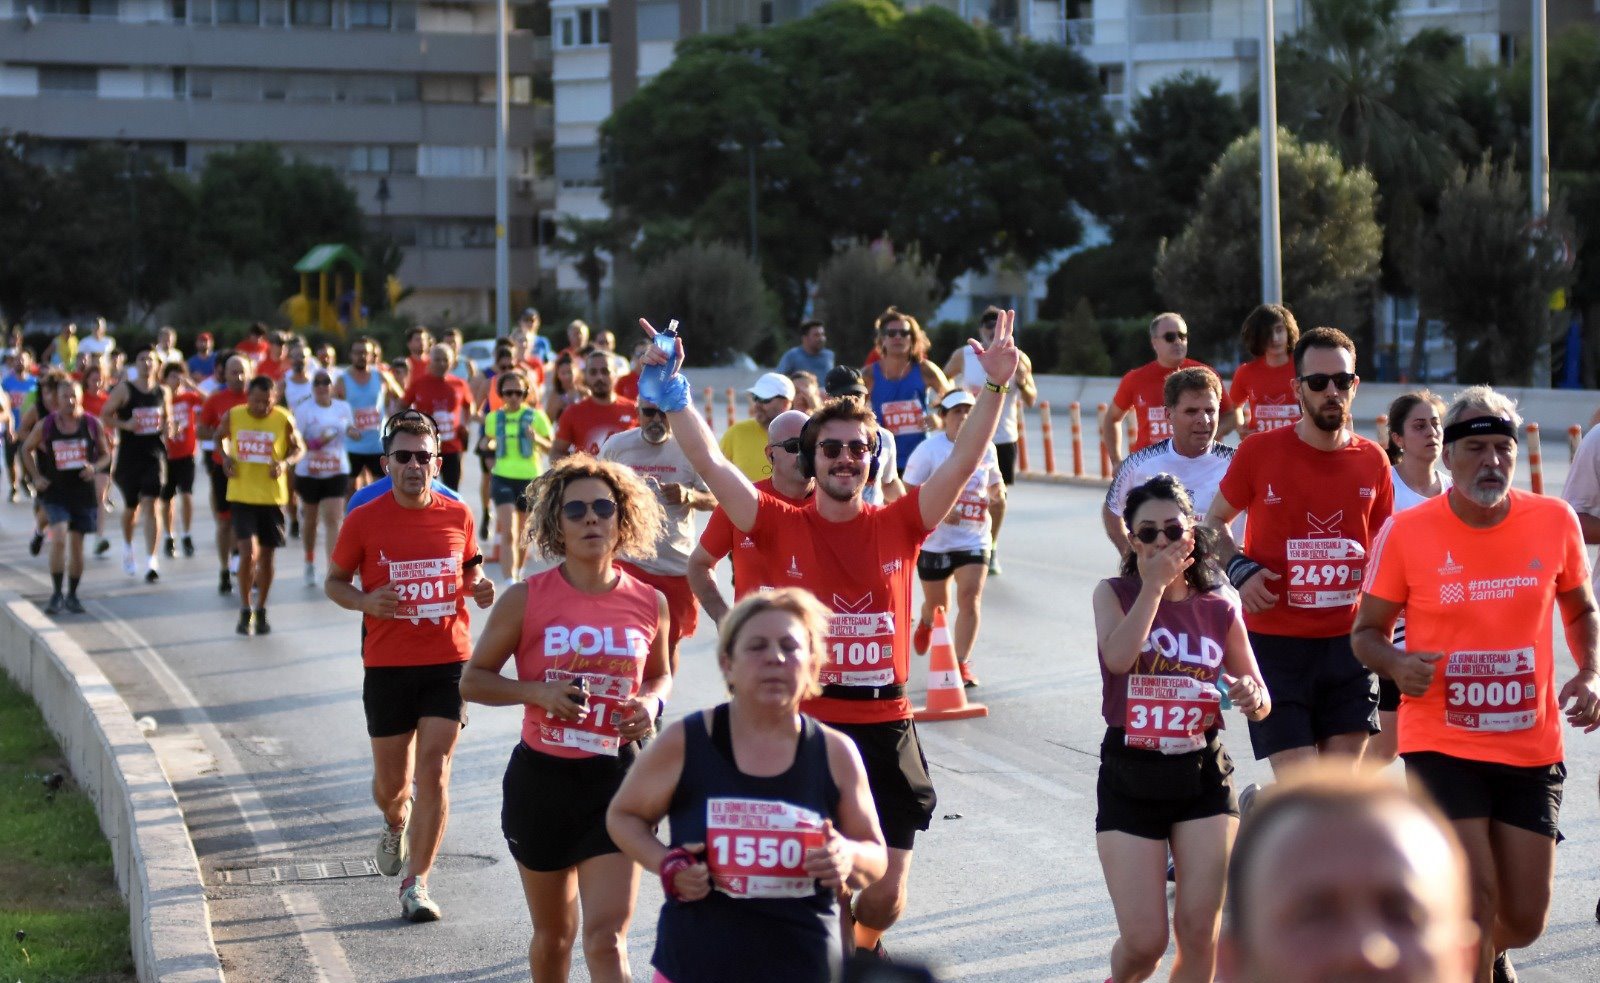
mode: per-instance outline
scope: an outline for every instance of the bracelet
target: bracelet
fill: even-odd
[[[1257,572],[1264,569],[1263,565],[1252,560],[1241,552],[1230,559],[1226,567],[1226,573],[1230,582],[1235,589],[1241,588],[1245,582]]]
[[[668,898],[674,901],[683,900],[676,888],[674,881],[675,875],[679,872],[693,866],[698,862],[692,853],[680,846],[669,850],[660,863],[659,874],[663,890]]]
[[[1004,394],[1009,391],[1009,385],[1005,384],[997,384],[986,379],[985,382],[985,388],[995,393]]]

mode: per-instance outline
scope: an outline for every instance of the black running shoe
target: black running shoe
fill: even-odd
[[[232,585],[230,575],[227,570],[221,570],[219,577],[219,583],[218,587],[219,593],[224,595],[232,593]]]
[[[44,535],[36,531],[31,538],[28,549],[31,556],[37,556],[41,553],[44,540]]]
[[[146,571],[144,577],[145,583],[156,583],[159,579],[159,575],[158,570],[153,567]]]
[[[64,599],[62,593],[56,592],[50,596],[45,613],[52,615],[60,613],[64,605]]]
[[[176,558],[176,544],[174,538],[169,536],[165,538],[164,547],[164,552],[167,557],[172,558]]]
[[[94,552],[97,557],[105,554],[110,551],[111,545],[108,539],[102,538],[96,543]]]
[[[246,608],[240,610],[238,622],[236,628],[236,633],[241,635],[248,636],[252,634],[252,613],[250,609]]]
[[[271,628],[267,618],[267,613],[264,607],[255,608],[254,615],[254,620],[255,634],[260,635],[265,635],[271,633]]]
[[[185,557],[192,558],[195,554],[195,548],[191,538],[188,534],[182,537],[182,548]]]
[[[301,534],[301,529],[299,520],[296,518],[291,521],[289,532],[291,538],[299,539]]]
[[[80,614],[85,612],[84,607],[78,598],[75,594],[69,594],[65,597],[64,604],[66,610],[71,613]]]
[[[1517,983],[1518,977],[1506,950],[1497,954],[1494,962],[1492,975],[1494,983]]]

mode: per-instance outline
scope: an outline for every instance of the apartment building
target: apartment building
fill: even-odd
[[[365,212],[406,251],[399,278],[416,291],[405,305],[420,318],[458,323],[489,320],[494,289],[496,4],[489,2],[410,2],[406,0],[0,0],[0,131],[28,133],[62,160],[89,142],[112,141],[158,154],[173,168],[196,170],[215,152],[255,142],[273,142],[292,155],[331,166],[347,178]],[[518,28],[510,38],[511,260],[513,289],[529,289],[539,280],[538,217],[554,207],[554,181],[537,173],[535,147],[551,140],[551,110],[534,99],[536,77],[550,70],[548,39]],[[520,6],[518,23],[529,23],[527,6]]]

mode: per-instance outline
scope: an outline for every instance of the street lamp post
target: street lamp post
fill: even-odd
[[[729,153],[744,149],[747,157],[748,219],[749,253],[753,262],[758,260],[758,204],[756,156],[757,149],[777,149],[783,146],[782,142],[774,137],[760,141],[729,138],[719,143],[719,149]]]
[[[1261,254],[1262,286],[1262,303],[1282,304],[1282,281],[1279,202],[1279,182],[1275,69],[1275,32],[1273,0],[1263,0],[1263,34],[1261,47],[1260,80]]]
[[[495,239],[495,304],[494,319],[496,338],[509,335],[509,309],[510,269],[508,234],[509,216],[507,150],[509,115],[508,38],[509,24],[507,0],[498,0],[497,59],[496,86],[497,103],[496,110],[495,204],[496,214]]]
[[[1532,217],[1536,226],[1547,218],[1550,204],[1550,164],[1548,111],[1547,0],[1532,0],[1531,46],[1532,50],[1531,165]],[[1552,367],[1550,316],[1546,310],[1544,326],[1534,358],[1534,384],[1541,387],[1550,386]]]

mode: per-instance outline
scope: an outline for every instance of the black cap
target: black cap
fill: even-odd
[[[824,384],[824,390],[827,396],[834,397],[849,395],[865,396],[867,392],[861,373],[850,366],[837,365],[828,372]]]

